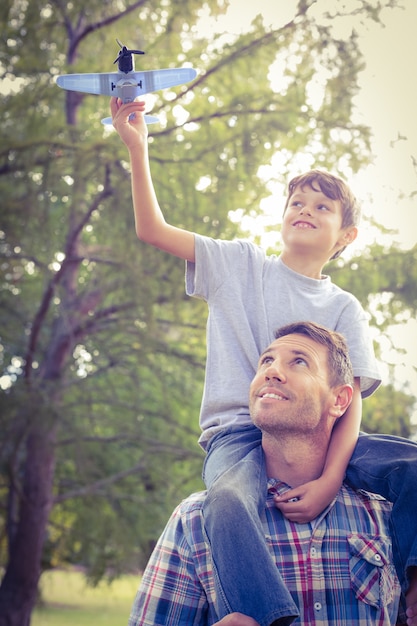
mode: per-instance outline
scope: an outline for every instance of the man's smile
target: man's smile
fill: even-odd
[[[262,399],[266,398],[270,398],[281,401],[285,401],[289,398],[282,393],[276,390],[271,390],[270,387],[268,389],[262,390],[258,393],[258,397],[262,398]]]

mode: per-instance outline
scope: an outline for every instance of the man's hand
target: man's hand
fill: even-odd
[[[110,106],[112,117],[112,122],[114,127],[129,150],[134,149],[143,143],[147,141],[148,131],[146,123],[144,120],[145,106],[145,101],[140,100],[125,104],[123,104],[119,98],[111,97]]]
[[[218,622],[216,622],[215,626],[260,626],[258,622],[252,618],[240,613],[235,612],[228,615],[223,618]]]
[[[408,626],[417,626],[417,567],[413,567],[410,579],[409,589],[406,595],[406,604],[407,608],[406,612],[407,618],[407,622],[406,622]]]
[[[274,499],[277,508],[291,521],[299,523],[306,523],[317,517],[333,500],[340,488],[340,484],[335,484],[326,478],[322,476],[320,479],[314,480],[292,489],[281,496],[275,496]]]
[[[408,607],[406,612],[407,618],[406,624],[409,626],[416,626],[417,624],[417,602],[413,605]],[[221,623],[220,621],[219,624]]]

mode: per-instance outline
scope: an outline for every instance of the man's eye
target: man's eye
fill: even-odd
[[[299,357],[295,359],[294,358],[294,363],[298,365],[303,365],[307,366],[307,361],[304,359],[300,357]]]
[[[262,358],[261,363],[263,365],[271,363],[273,360],[273,358],[269,356],[266,356]]]

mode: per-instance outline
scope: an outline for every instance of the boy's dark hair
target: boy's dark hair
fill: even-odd
[[[328,329],[321,325],[311,322],[296,322],[283,326],[275,331],[275,338],[277,339],[290,334],[297,334],[306,336],[318,343],[325,346],[328,352],[328,367],[329,383],[332,388],[342,384],[354,385],[354,377],[353,370],[346,341],[340,333]]]
[[[288,193],[284,213],[289,203],[290,198],[296,187],[302,188],[309,185],[314,191],[320,191],[330,199],[340,201],[342,210],[342,228],[346,228],[351,226],[355,227],[359,224],[360,218],[360,206],[356,198],[347,184],[344,180],[326,171],[315,169],[295,177],[288,183]],[[333,255],[332,259],[337,258],[342,253],[345,247]]]

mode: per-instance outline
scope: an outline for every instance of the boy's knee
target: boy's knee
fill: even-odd
[[[206,503],[218,501],[227,503],[230,502],[241,501],[244,497],[243,490],[239,488],[235,481],[230,481],[223,477],[220,479],[215,481],[207,491]]]
[[[211,512],[217,516],[222,515],[229,520],[236,516],[242,520],[249,517],[258,516],[258,508],[259,504],[254,498],[247,494],[244,488],[240,488],[235,483],[219,480],[208,490],[204,506],[204,510],[209,513]]]

